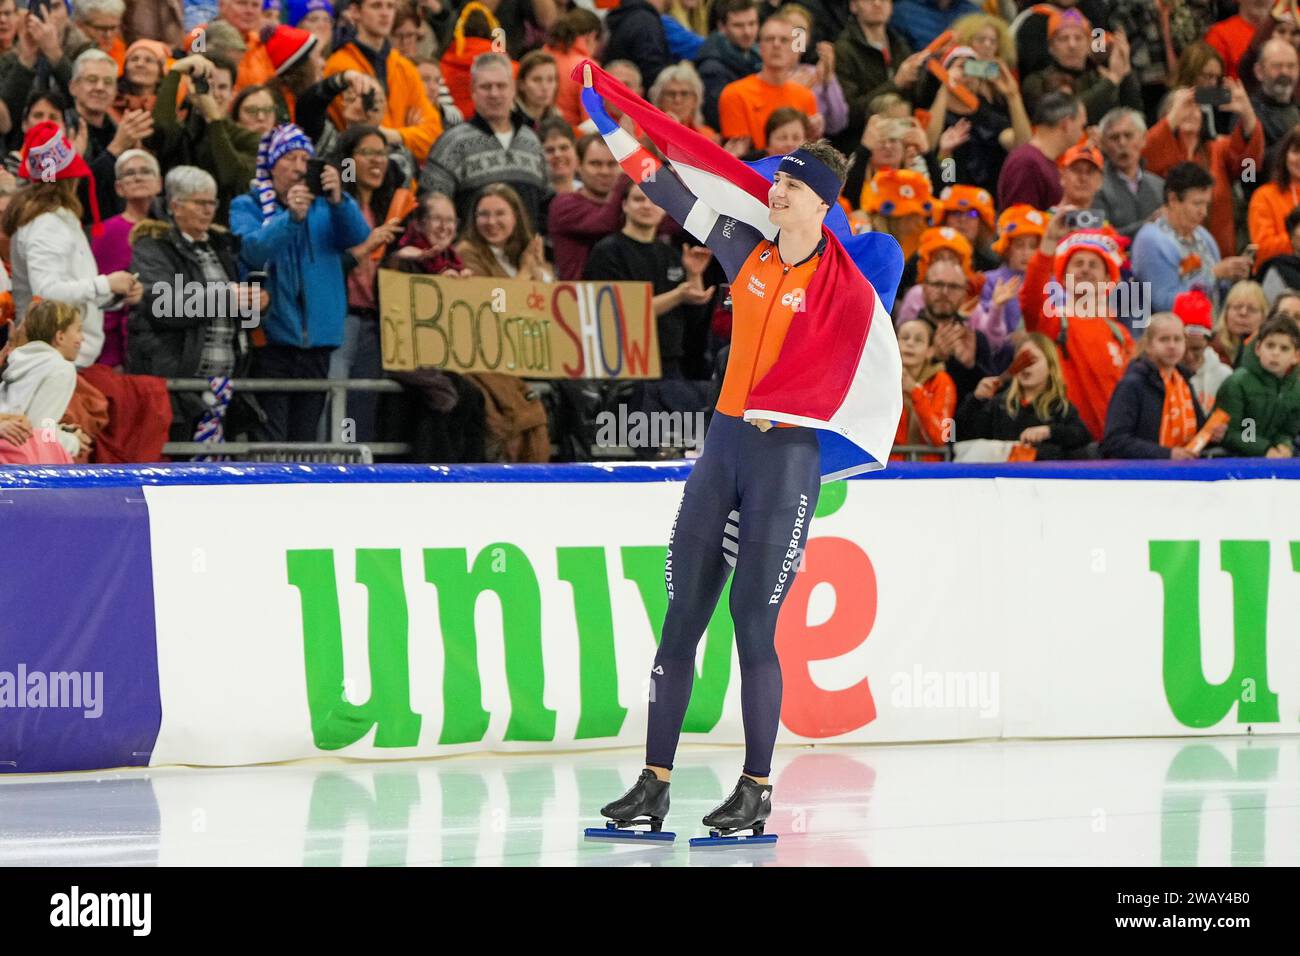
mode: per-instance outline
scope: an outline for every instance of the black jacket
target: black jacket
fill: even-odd
[[[1046,441],[1038,444],[1036,460],[1057,460],[1067,458],[1090,442],[1091,436],[1079,416],[1077,409],[1071,404],[1065,412],[1059,412],[1049,419],[1041,419],[1032,405],[1019,407],[1014,416],[1008,414],[1005,404],[1007,385],[990,399],[982,400],[970,394],[960,403],[955,416],[956,440],[988,439],[1010,441],[1018,441],[1024,429],[1047,424],[1051,430],[1051,437]]]
[[[1160,445],[1159,438],[1165,399],[1164,383],[1156,366],[1145,357],[1138,357],[1131,362],[1113,393],[1108,407],[1103,437],[1100,446],[1102,457],[1124,459],[1169,459],[1171,449]],[[1196,391],[1189,382],[1198,428],[1204,424],[1206,417],[1196,397]],[[1187,373],[1180,366],[1176,371],[1188,380]]]
[[[644,89],[649,90],[661,70],[674,62],[658,11],[645,0],[625,0],[605,17],[608,38],[602,55],[603,64],[618,59],[626,59],[635,64],[641,72]]]
[[[702,109],[705,122],[715,130],[719,129],[718,99],[726,85],[758,72],[761,68],[762,62],[756,49],[742,50],[731,43],[727,36],[715,31],[706,38],[695,58],[696,65],[704,87],[704,99]]]
[[[127,370],[133,374],[146,374],[169,378],[194,377],[198,370],[205,333],[205,316],[175,315],[162,303],[155,310],[155,301],[161,296],[171,296],[179,274],[183,283],[206,281],[202,268],[190,245],[172,224],[146,219],[133,232],[133,254],[131,270],[137,273],[144,288],[144,297],[133,309],[128,321]],[[209,241],[231,281],[238,281],[238,238],[214,225],[209,231]],[[241,334],[236,337],[236,370],[238,374],[242,359]]]

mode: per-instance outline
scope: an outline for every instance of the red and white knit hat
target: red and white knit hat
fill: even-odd
[[[1054,277],[1064,284],[1066,268],[1071,257],[1080,252],[1091,252],[1100,256],[1105,264],[1112,282],[1118,283],[1120,279],[1120,271],[1125,258],[1120,245],[1113,236],[1101,230],[1079,230],[1068,235],[1058,244],[1054,260]]]
[[[261,38],[270,59],[275,69],[275,76],[282,76],[311,52],[318,42],[317,36],[306,30],[281,24],[274,26],[267,26],[262,29]]]

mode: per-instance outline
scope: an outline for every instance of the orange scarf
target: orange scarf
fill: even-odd
[[[1162,447],[1172,447],[1183,446],[1195,436],[1197,431],[1197,420],[1191,391],[1186,380],[1176,369],[1160,372],[1165,386],[1165,397],[1162,412],[1159,442]]]

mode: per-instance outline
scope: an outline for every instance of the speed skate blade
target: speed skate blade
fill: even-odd
[[[598,828],[592,827],[584,829],[584,835],[586,839],[625,841],[632,842],[673,842],[675,838],[675,833],[668,831],[662,831],[639,830],[627,828],[619,828],[611,823],[605,827]]]
[[[690,848],[724,848],[753,845],[771,845],[777,842],[778,836],[774,834],[751,835],[745,836],[724,836],[712,833],[709,837],[696,837],[689,840]]]

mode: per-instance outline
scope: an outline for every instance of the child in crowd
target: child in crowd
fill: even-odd
[[[1109,405],[1101,448],[1102,455],[1107,458],[1188,460],[1199,456],[1185,447],[1195,437],[1207,418],[1193,392],[1187,373],[1179,365],[1184,355],[1186,337],[1181,319],[1171,313],[1156,313],[1150,320],[1142,339],[1142,354],[1131,362],[1114,391]],[[1223,437],[1223,426],[1219,426],[1211,438],[1216,441]]]
[[[1016,374],[987,377],[981,380],[975,391],[963,400],[956,417],[956,440],[983,439],[1018,442],[1035,448],[1034,460],[1053,460],[1078,456],[1090,441],[1090,436],[1076,409],[1069,401],[1057,350],[1050,339],[1040,333],[1030,333],[1016,351],[1012,368]]]
[[[938,360],[935,348],[935,325],[925,318],[914,318],[903,324],[896,333],[902,361],[902,381],[904,404],[894,444],[942,446],[952,440],[952,418],[956,402],[956,385]],[[923,455],[921,461],[941,461],[942,455]],[[905,455],[893,454],[890,459],[901,460]]]
[[[40,442],[58,441],[68,462],[90,449],[90,439],[81,429],[60,427],[60,422],[76,388],[77,376],[74,363],[83,340],[81,312],[73,305],[45,299],[30,307],[19,331],[21,342],[9,354],[0,378],[0,414],[24,415],[34,428],[34,438]]]
[[[1234,455],[1273,458],[1294,456],[1295,437],[1300,428],[1300,383],[1296,371],[1300,347],[1300,328],[1291,319],[1279,317],[1270,320],[1260,329],[1247,351],[1242,364],[1220,388],[1217,401],[1218,407],[1230,415],[1222,445]]]

